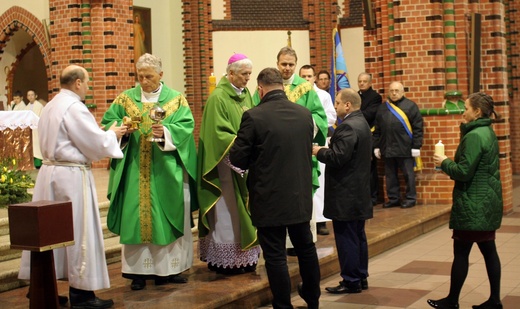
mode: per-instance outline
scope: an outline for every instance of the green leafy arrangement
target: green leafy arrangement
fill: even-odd
[[[5,207],[10,204],[27,202],[32,199],[32,195],[28,193],[28,189],[34,187],[34,182],[30,176],[25,172],[18,169],[16,159],[2,159],[0,162],[0,207]]]

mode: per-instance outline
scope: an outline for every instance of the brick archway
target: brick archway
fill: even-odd
[[[23,8],[17,6],[13,6],[3,13],[0,17],[0,50],[3,50],[6,46],[12,35],[17,31],[22,30],[31,36],[34,42],[38,47],[42,55],[46,70],[46,74],[49,81],[51,74],[51,48],[47,36],[45,27],[39,19],[31,13]],[[14,71],[11,71],[8,80],[8,84],[12,83]]]

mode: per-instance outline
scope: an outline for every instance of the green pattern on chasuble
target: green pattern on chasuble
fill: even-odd
[[[114,121],[120,124],[125,116],[142,116],[142,121],[139,130],[131,134],[122,141],[123,159],[112,159],[111,166],[108,194],[111,203],[107,220],[108,229],[121,236],[120,243],[127,244],[153,243],[157,245],[168,245],[184,235],[184,198],[183,177],[187,174],[191,185],[195,183],[196,165],[196,150],[193,136],[194,120],[186,100],[180,93],[163,85],[159,99],[159,103],[141,102],[141,87],[137,87],[126,91],[118,96],[103,117],[102,123],[107,129]],[[162,151],[156,143],[147,141],[151,133],[151,120],[148,116],[150,109],[158,103],[166,112],[166,117],[161,123],[168,130],[177,149],[173,151]],[[196,194],[192,191],[192,210],[196,209]]]
[[[254,106],[247,88],[239,95],[231,85],[227,78],[223,77],[206,102],[200,128],[197,169],[197,191],[200,210],[198,223],[199,239],[207,236],[211,228],[208,221],[208,214],[215,206],[217,202],[222,196],[222,190],[217,165],[225,158],[233,144],[240,126],[243,113]],[[257,244],[256,229],[252,224],[250,216],[246,178],[231,170],[231,177],[240,225],[240,243],[243,250],[249,249]]]

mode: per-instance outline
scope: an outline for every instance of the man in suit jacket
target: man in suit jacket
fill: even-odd
[[[370,195],[370,165],[372,150],[370,129],[360,109],[361,103],[361,98],[354,90],[346,88],[340,91],[336,97],[335,104],[338,117],[342,119],[342,123],[337,127],[330,141],[329,148],[314,146],[312,152],[320,162],[325,163],[325,199],[324,216],[332,220],[342,278],[339,285],[335,287],[326,287],[327,291],[334,294],[353,293],[359,293],[368,287],[367,279],[368,275],[368,249],[365,231],[365,220],[373,218],[373,210]]]
[[[358,75],[358,87],[359,89],[358,93],[361,98],[361,107],[360,109],[369,125],[372,129],[374,125],[378,108],[382,103],[382,96],[372,88],[372,77],[368,72],[363,72]],[[372,205],[376,205],[378,200],[378,193],[379,189],[378,182],[377,159],[373,153],[372,155],[372,159],[370,168],[371,174],[370,182]]]
[[[249,191],[249,205],[252,221],[258,230],[258,239],[262,249],[273,299],[273,308],[293,308],[291,302],[291,283],[287,265],[286,249],[286,233],[288,232],[298,258],[302,283],[299,287],[300,296],[307,302],[309,308],[318,308],[320,292],[319,282],[320,274],[318,259],[310,228],[310,223],[312,212],[312,162],[311,155],[314,125],[310,110],[288,100],[283,87],[282,74],[276,68],[267,68],[260,72],[257,79],[259,93],[261,100],[257,107],[244,112],[236,140],[230,151],[230,160],[233,165],[244,170],[249,169],[247,182]]]

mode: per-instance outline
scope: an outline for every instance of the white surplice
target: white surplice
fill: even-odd
[[[62,89],[45,107],[42,112],[38,127],[40,143],[44,164],[39,171],[34,190],[33,201],[44,200],[65,201],[70,200],[72,205],[75,245],[54,250],[54,256],[57,279],[67,278],[71,287],[84,290],[95,290],[109,288],[110,284],[105,255],[102,228],[100,218],[94,179],[89,167],[91,163],[107,157],[118,158],[124,157],[114,132],[100,129],[95,119],[84,104],[80,101],[80,97],[72,91]],[[24,250],[18,279],[30,279],[30,252]]]

